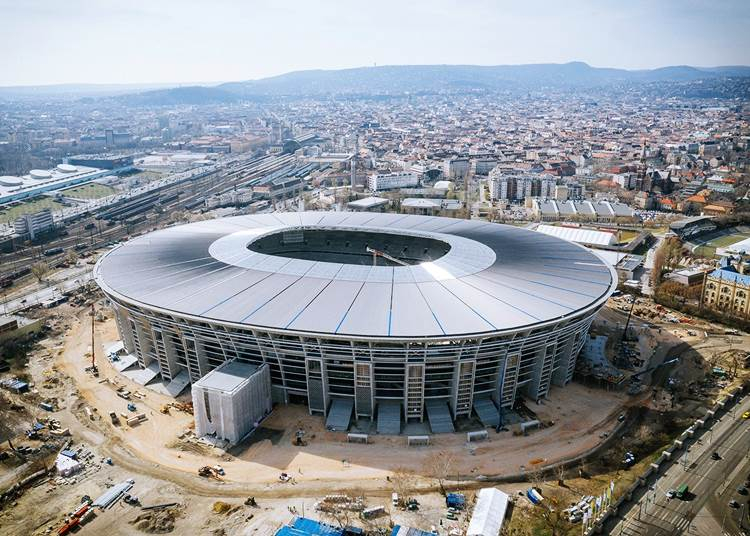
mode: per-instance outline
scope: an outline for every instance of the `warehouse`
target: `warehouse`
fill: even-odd
[[[563,386],[572,380],[575,361],[593,318],[615,288],[617,280],[614,270],[597,256],[577,244],[516,227],[459,219],[407,215],[346,212],[302,212],[233,217],[173,227],[139,237],[107,253],[95,267],[95,279],[111,301],[123,343],[141,367],[156,367],[165,382],[184,372],[195,383],[228,360],[269,366],[273,402],[306,404],[311,414],[326,415],[329,429],[346,430],[351,418],[376,420],[379,433],[399,433],[405,421],[429,422],[433,433],[454,431],[454,420],[475,415],[488,427],[499,424],[499,408],[511,408],[521,395],[534,400],[546,397],[553,386]]]

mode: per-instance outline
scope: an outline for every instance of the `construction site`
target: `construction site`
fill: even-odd
[[[336,535],[346,527],[370,534],[398,534],[399,527],[413,527],[442,534],[466,534],[480,489],[491,487],[505,492],[510,502],[503,531],[508,534],[526,534],[525,527],[545,525],[533,498],[537,494],[558,504],[581,501],[615,482],[615,492],[631,483],[636,473],[687,422],[728,389],[745,378],[750,336],[740,333],[729,334],[694,318],[690,324],[647,319],[647,302],[628,320],[625,298],[612,298],[592,325],[592,339],[607,337],[584,352],[600,352],[622,381],[592,381],[594,365],[578,367],[582,378],[538,401],[527,400],[519,410],[538,425],[528,428],[512,425],[479,433],[463,431],[429,435],[427,441],[412,441],[408,435],[369,434],[363,442],[352,432],[328,430],[325,421],[301,404],[275,404],[251,434],[231,444],[197,434],[190,389],[175,398],[168,392],[141,385],[122,373],[108,354],[119,339],[114,317],[95,287],[86,287],[67,303],[29,313],[45,324],[43,331],[14,348],[9,371],[2,374],[2,460],[0,464],[0,524],[6,534],[88,533],[95,534],[191,533],[226,534],[297,534],[310,518],[327,524]],[[464,507],[446,506],[446,495],[461,494]],[[572,517],[564,521],[568,531],[580,530]]]

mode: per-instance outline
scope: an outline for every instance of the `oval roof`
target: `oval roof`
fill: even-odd
[[[588,249],[562,239],[511,226],[461,219],[395,214],[377,214],[354,212],[304,212],[242,216],[204,221],[157,231],[130,241],[106,254],[95,267],[96,280],[104,290],[126,301],[148,305],[170,312],[242,325],[334,336],[409,338],[452,338],[515,330],[560,319],[603,304],[617,285],[615,270]],[[264,234],[303,227],[362,230],[429,236],[451,244],[448,253],[435,261],[409,266],[366,266],[268,255],[247,249],[247,244]]]

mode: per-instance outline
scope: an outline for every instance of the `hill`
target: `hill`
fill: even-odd
[[[553,87],[592,87],[626,83],[677,82],[728,77],[750,77],[750,67],[741,66],[706,68],[683,66],[664,67],[659,69],[630,71],[622,69],[592,67],[582,61],[563,64],[503,65],[499,66],[445,65],[391,66],[351,68],[353,69],[298,71],[264,79],[220,84],[219,88],[244,97],[261,96],[340,94],[385,94],[446,91],[469,88],[498,89],[519,89],[548,86]]]

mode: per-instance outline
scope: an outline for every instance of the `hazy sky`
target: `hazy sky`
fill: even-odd
[[[682,64],[702,66],[750,64],[750,0],[494,0],[371,0],[363,2],[356,0],[0,0],[0,85],[68,83],[133,83],[247,80],[303,69],[356,67],[376,64],[506,64],[584,61],[596,66],[643,68]]]

